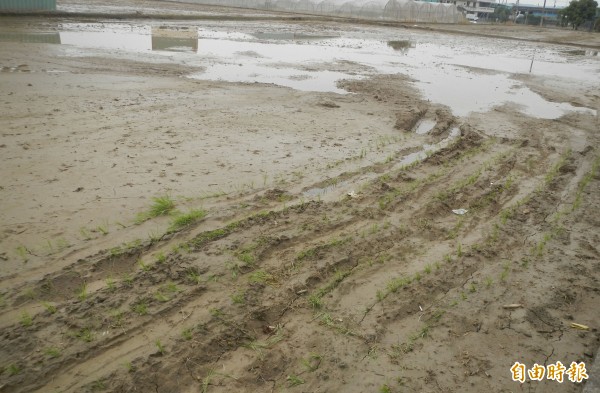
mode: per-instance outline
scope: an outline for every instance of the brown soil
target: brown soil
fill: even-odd
[[[578,112],[551,121],[522,116],[507,106],[460,120],[422,98],[404,77],[386,75],[344,84],[352,95],[306,93],[268,85],[210,82],[180,78],[191,70],[175,63],[76,54],[61,46],[3,43],[0,48],[3,113],[0,119],[2,166],[0,225],[0,327],[0,392],[106,391],[173,392],[384,392],[581,391],[583,384],[548,382],[513,383],[509,369],[517,360],[527,365],[592,361],[599,344],[600,307],[600,142],[598,117]],[[546,98],[599,108],[597,88],[519,75],[526,85]],[[170,195],[179,211],[201,209],[206,213],[188,225],[174,230],[172,214],[141,220],[157,196]],[[411,166],[398,168],[398,161],[424,143],[444,139],[452,126],[460,126],[461,134],[450,146]],[[436,120],[435,133],[416,140],[411,130],[424,117]],[[323,196],[310,197],[313,188],[329,189]],[[589,326],[589,331],[571,328],[573,322]],[[469,209],[465,216],[451,213],[455,208]]]

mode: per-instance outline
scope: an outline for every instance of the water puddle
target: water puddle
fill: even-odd
[[[61,44],[59,33],[36,33],[4,32],[0,32],[0,42],[12,42],[31,43],[54,44]]]
[[[283,31],[225,31],[221,29],[181,27],[175,28],[120,24],[91,24],[65,23],[59,33],[0,33],[0,41],[44,43],[70,45],[75,47],[114,51],[167,53],[177,59],[173,52],[189,54],[179,59],[189,65],[201,66],[205,71],[188,75],[192,78],[247,83],[268,83],[305,91],[348,93],[337,86],[340,80],[370,77],[376,74],[402,74],[411,77],[426,99],[449,107],[455,116],[466,116],[474,112],[484,113],[494,108],[510,104],[514,109],[533,117],[555,119],[569,112],[585,112],[596,114],[596,110],[575,107],[567,103],[548,102],[524,86],[522,82],[511,79],[512,74],[528,74],[533,60],[532,75],[568,77],[588,82],[596,79],[600,59],[597,52],[585,50],[566,50],[562,47],[542,46],[525,43],[516,46],[512,43],[478,37],[453,37],[424,33],[413,33],[400,36],[392,30],[382,30],[359,39],[359,33],[325,30],[321,32]],[[417,128],[416,133],[427,133],[431,128],[429,123],[423,123]]]
[[[184,52],[197,52],[198,46],[198,32],[194,30],[172,30],[157,28],[152,28],[148,26],[134,27],[126,25],[111,25],[107,27],[103,24],[65,24],[62,31],[55,33],[40,33],[16,32],[0,33],[0,42],[44,43],[49,44],[60,44],[93,49],[112,49],[133,52],[163,51]]]
[[[588,57],[600,56],[600,52],[596,50],[586,50],[580,49],[582,50],[569,50],[564,53],[566,53],[570,55],[579,56],[590,56]]]
[[[388,41],[386,44],[397,52],[399,52],[403,54],[407,54],[410,48],[416,48],[416,43],[412,42],[409,40],[399,40],[397,41]]]
[[[435,126],[437,124],[436,121],[429,119],[422,119],[418,124],[415,129],[415,133],[422,135],[425,134],[429,133]]]
[[[258,32],[250,35],[260,40],[274,40],[297,41],[312,41],[323,40],[327,39],[338,38],[338,36],[330,35],[316,35],[299,33],[289,32],[284,32],[280,33],[276,32]]]
[[[312,188],[303,192],[303,197],[310,198],[316,198],[321,197],[333,191],[338,190],[345,190],[350,183],[349,181],[342,181],[323,187],[318,187]]]
[[[408,154],[399,161],[392,169],[397,170],[401,169],[416,162],[419,162],[424,160],[430,155],[446,147],[456,138],[461,134],[459,128],[455,127],[449,133],[448,137],[447,137],[435,144],[427,144],[423,145],[422,149],[416,152]]]
[[[460,129],[456,127],[449,132],[448,136],[437,143],[433,144],[424,144],[420,150],[416,152],[410,153],[405,156],[391,168],[393,170],[400,170],[416,162],[424,161],[430,155],[448,146],[455,139],[460,135]],[[344,193],[351,192],[350,187],[358,187],[359,183],[372,180],[379,175],[375,173],[368,173],[360,176],[360,179],[348,180],[334,183],[324,187],[317,187],[309,189],[303,192],[301,196],[308,198],[322,198],[335,191],[343,191]]]

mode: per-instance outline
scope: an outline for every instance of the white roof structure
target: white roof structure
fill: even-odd
[[[464,20],[464,16],[457,10],[455,5],[446,3],[436,3],[408,0],[179,0],[186,2],[211,5],[218,5],[270,10],[338,16],[374,20],[387,20],[409,22],[450,23],[457,23]]]

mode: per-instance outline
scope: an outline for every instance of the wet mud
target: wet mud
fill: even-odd
[[[328,22],[289,24],[152,22],[70,22],[13,22],[0,28],[0,93],[5,110],[0,120],[2,158],[0,226],[0,390],[8,392],[91,391],[221,392],[512,391],[527,389],[548,392],[581,391],[584,383],[545,381],[514,382],[509,371],[512,364],[592,363],[598,349],[600,248],[600,171],[597,56],[568,52],[574,48],[552,44],[511,49],[500,40]],[[117,2],[97,1],[95,7],[118,7]],[[462,84],[463,95],[448,95]],[[73,0],[62,6],[83,7]],[[535,50],[533,72],[527,72]]]

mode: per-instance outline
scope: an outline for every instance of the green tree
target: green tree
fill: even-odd
[[[571,25],[573,29],[577,30],[584,22],[591,21],[594,19],[598,5],[597,1],[593,0],[572,0],[566,8],[560,11],[561,26],[566,26]]]
[[[498,19],[498,21],[505,22],[508,20],[511,14],[511,9],[507,6],[498,4],[496,7],[493,14],[491,16],[492,19]]]

